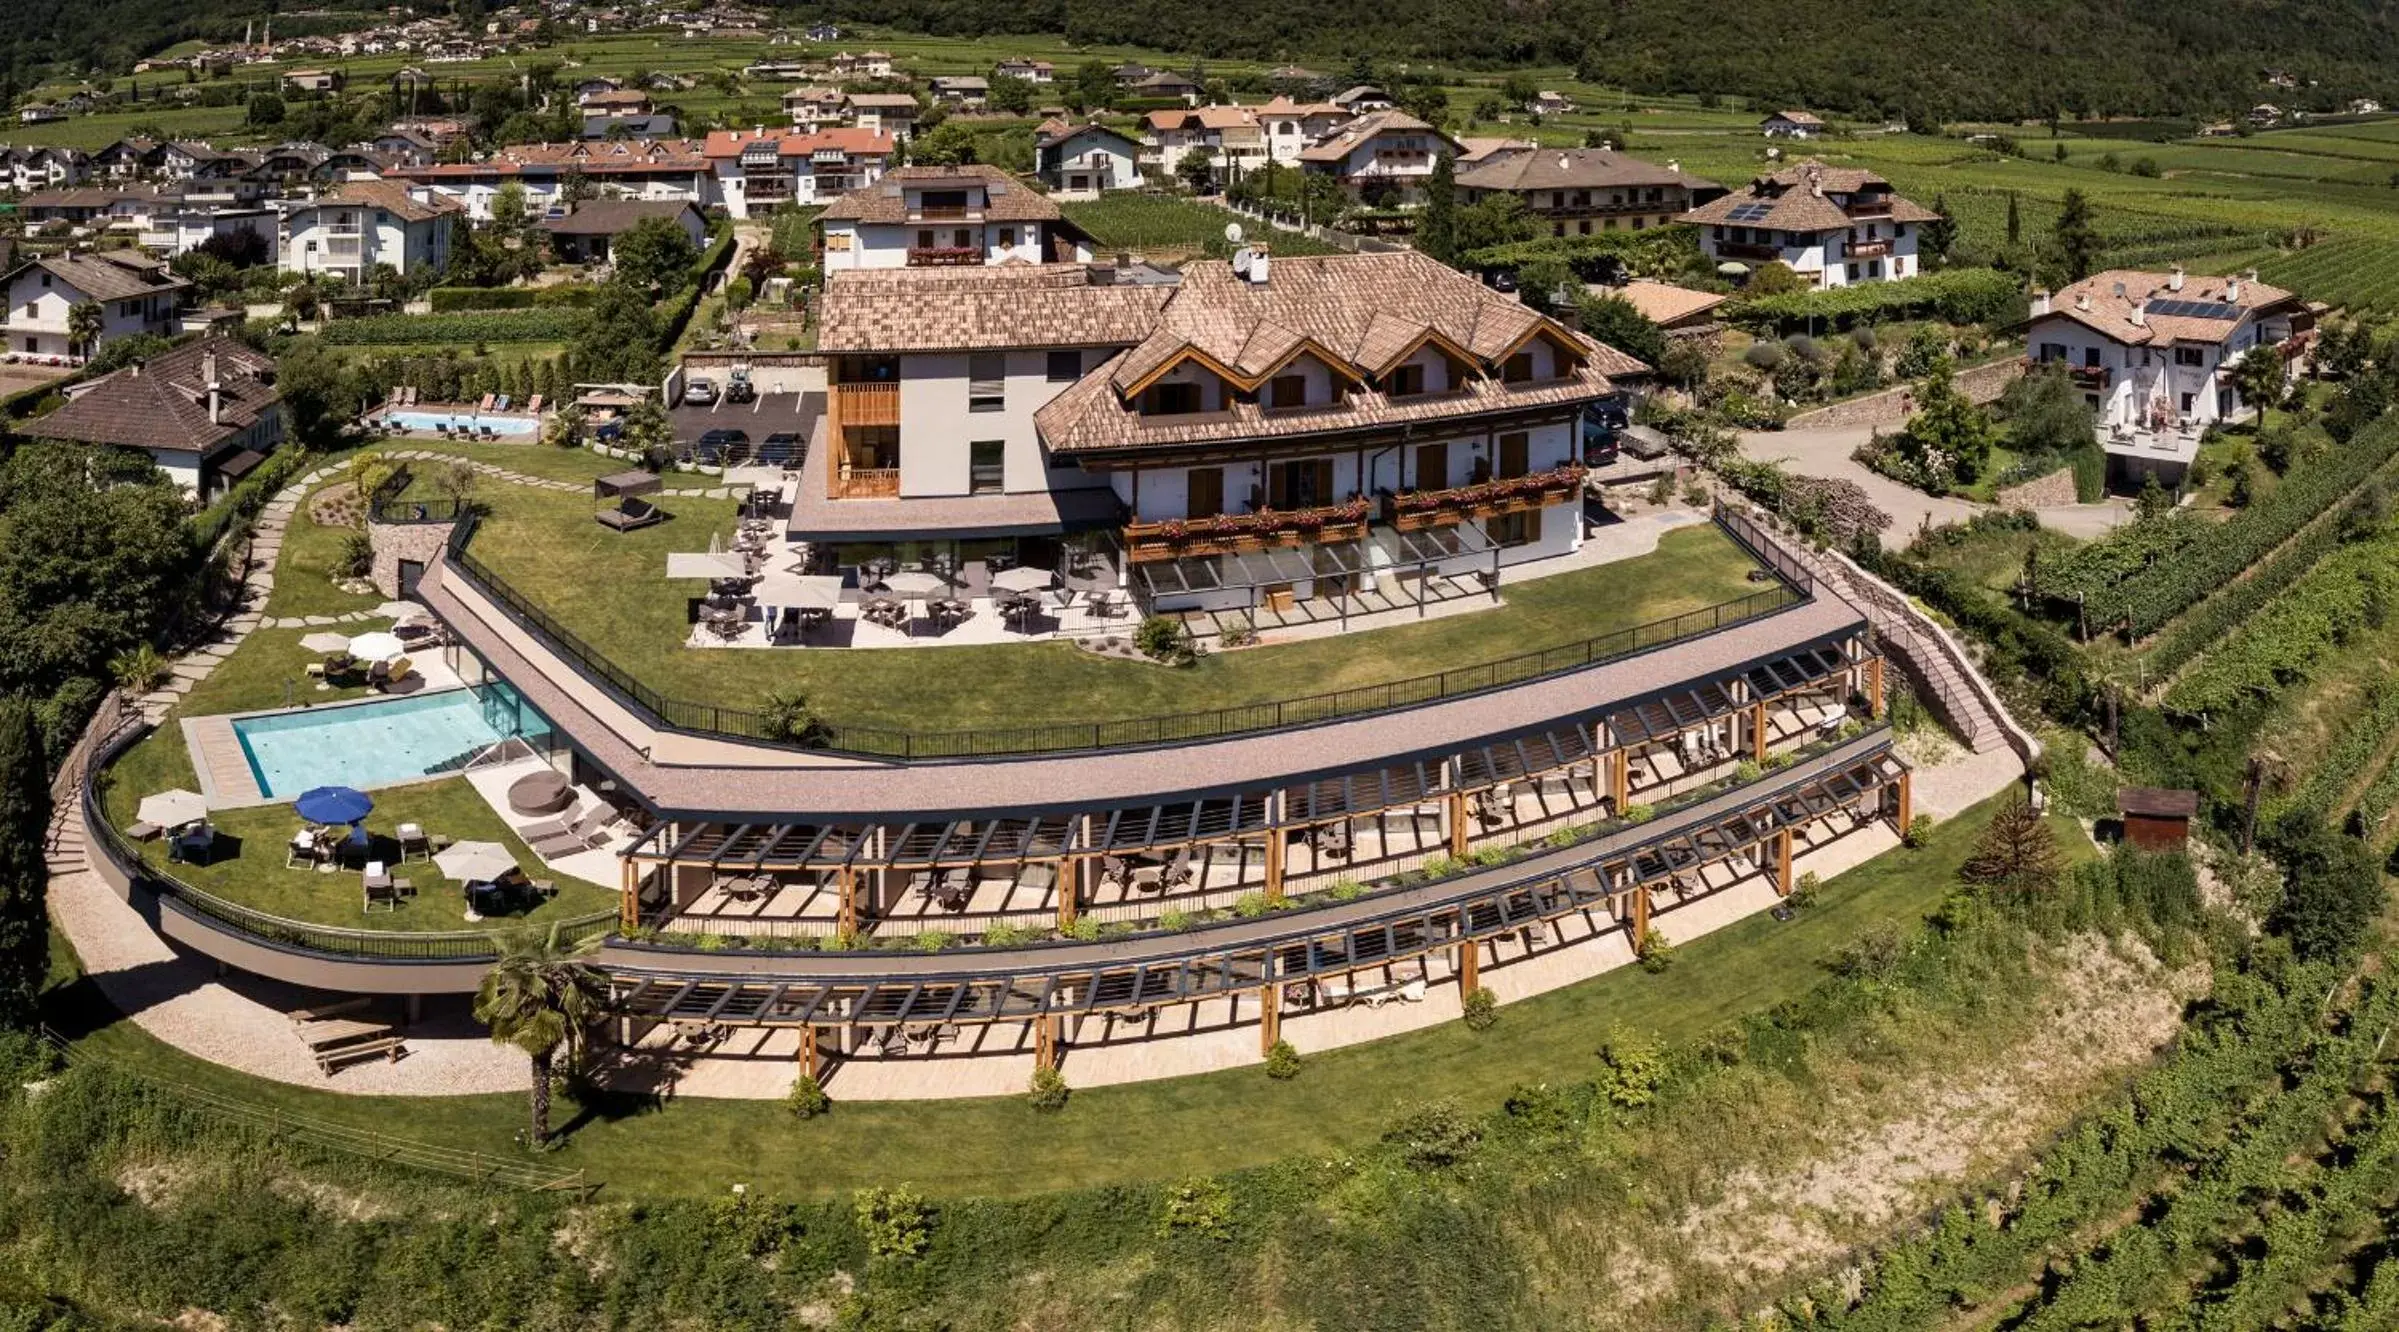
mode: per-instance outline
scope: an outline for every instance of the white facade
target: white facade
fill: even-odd
[[[2100,430],[2153,430],[2162,424],[2197,429],[2247,415],[2251,411],[2224,372],[2258,344],[2277,345],[2292,335],[2288,314],[2245,317],[2222,342],[2176,341],[2164,346],[2131,345],[2109,337],[2061,311],[2054,311],[2034,318],[2027,328],[2027,355],[2037,362],[2065,364],[2096,414]]]
[[[377,265],[387,264],[400,273],[446,267],[453,219],[448,212],[421,219],[406,219],[391,211],[366,204],[324,203],[299,207],[287,214],[285,236],[280,249],[279,266],[289,272],[334,274],[356,283],[370,279]]]
[[[899,481],[901,497],[951,497],[982,493],[1033,493],[1098,484],[1096,478],[1073,468],[1050,468],[1033,421],[1034,413],[1075,381],[1053,379],[1050,350],[1013,350],[1001,352],[908,355],[900,358],[899,403]],[[1057,357],[1074,356],[1077,367],[1096,366],[1108,353],[1063,351]],[[1002,462],[996,486],[987,464],[995,453]],[[977,473],[978,454],[987,466]]]
[[[822,223],[827,273],[855,269],[907,267],[914,251],[920,264],[931,251],[980,251],[982,263],[995,265],[1013,261],[1038,264],[1048,261],[1050,224],[1038,221],[998,222],[971,219],[890,223],[827,220]],[[1091,252],[1088,242],[1077,241],[1074,262],[1090,262]]]
[[[1698,229],[1701,250],[1711,261],[1756,264],[1780,261],[1821,288],[1915,276],[1921,272],[1916,225],[1885,220],[1853,222],[1848,228],[1817,232],[1789,231],[1734,225],[1703,225]]]
[[[270,209],[239,209],[227,210],[195,209],[154,215],[142,232],[140,242],[144,248],[171,259],[196,250],[216,237],[247,230],[260,236],[270,261],[277,255],[279,219]]]
[[[1084,126],[1049,145],[1037,147],[1038,174],[1055,196],[1088,198],[1107,191],[1133,188],[1142,183],[1137,146],[1123,136],[1097,127]]]
[[[36,264],[19,273],[9,286],[6,328],[8,353],[63,358],[77,354],[68,333],[70,310],[94,300],[65,279]],[[139,334],[172,335],[180,330],[175,292],[167,291],[100,302],[105,316],[97,344],[101,346],[117,338]]]
[[[1257,107],[1258,120],[1265,139],[1268,159],[1277,165],[1296,166],[1303,149],[1336,129],[1352,117],[1345,109],[1329,103],[1293,104],[1282,98]]]

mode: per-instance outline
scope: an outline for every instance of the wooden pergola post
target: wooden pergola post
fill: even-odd
[[[1776,845],[1776,867],[1774,882],[1777,895],[1787,897],[1793,891],[1794,883],[1792,872],[1794,837],[1793,831],[1786,827],[1777,834]]]
[[[811,1024],[801,1028],[800,1067],[803,1076],[821,1081],[822,1071],[819,1030],[816,1025]]]
[[[1752,746],[1752,759],[1762,765],[1768,757],[1768,733],[1765,702],[1760,700],[1751,706]]]
[[[1286,830],[1279,826],[1269,826],[1265,835],[1266,866],[1265,895],[1268,902],[1277,903],[1283,900],[1288,846]]]
[[[1609,752],[1610,794],[1617,815],[1621,817],[1629,802],[1629,750],[1621,746]]]
[[[1470,938],[1462,941],[1459,946],[1456,967],[1461,999],[1470,994],[1479,987],[1479,943]]]
[[[1912,771],[1903,768],[1898,778],[1897,821],[1899,831],[1904,835],[1913,820],[1912,787]]]
[[[1270,982],[1260,986],[1259,995],[1261,1006],[1260,1049],[1262,1056],[1271,1052],[1272,1048],[1280,1039],[1280,1024],[1283,987],[1280,983]]]
[[[1461,789],[1453,789],[1446,798],[1449,829],[1449,855],[1455,859],[1464,859],[1468,853],[1468,834],[1466,793]]]
[[[1884,662],[1880,656],[1868,657],[1866,664],[1867,692],[1870,718],[1879,718],[1884,712]]]
[[[620,930],[629,933],[639,928],[639,875],[636,862],[625,858],[621,863]]]
[[[839,871],[839,907],[836,930],[843,935],[855,935],[858,931],[858,916],[856,898],[855,870],[851,865],[844,864]]]
[[[1075,922],[1084,879],[1090,863],[1090,857],[1071,857],[1060,860],[1057,909],[1058,928],[1062,931],[1070,929]]]
[[[1057,1065],[1060,1020],[1056,1015],[1046,1014],[1036,1019],[1035,1032],[1035,1052],[1037,1069],[1054,1070]]]
[[[1648,937],[1651,908],[1650,892],[1647,884],[1635,886],[1632,892],[1632,942],[1637,953],[1644,946]]]

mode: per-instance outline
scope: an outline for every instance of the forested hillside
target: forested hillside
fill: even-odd
[[[1354,53],[1465,65],[1576,63],[1586,79],[1645,92],[1713,92],[1873,114],[1954,118],[2085,114],[2223,114],[2267,99],[2259,73],[2271,67],[2320,82],[2316,89],[2277,90],[2271,100],[2302,105],[2370,94],[2389,101],[2399,75],[2399,7],[2382,0],[2199,0],[2163,7],[2130,0],[1724,0],[1700,10],[1669,0],[1235,0],[1196,6],[1153,0],[1036,0],[1000,7],[973,0],[833,0],[822,8],[838,18],[963,36],[995,31],[1062,31],[1077,42],[1134,43],[1216,57],[1311,60],[1335,71]]]

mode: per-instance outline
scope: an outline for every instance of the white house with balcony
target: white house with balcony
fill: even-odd
[[[915,97],[906,93],[853,93],[846,97],[846,110],[853,124],[860,128],[883,133],[903,142],[912,137],[921,109]]]
[[[2178,268],[2166,273],[2116,269],[2094,275],[2051,294],[2035,293],[2026,330],[2027,357],[2035,367],[2061,366],[2090,405],[2109,465],[2110,483],[2120,489],[2137,489],[2152,475],[2170,490],[2180,484],[2197,453],[2200,436],[2209,425],[2246,416],[2261,406],[2244,401],[2229,371],[2256,347],[2272,348],[2287,379],[2294,376],[2313,337],[2313,317],[2294,293],[2260,283],[2254,270],[2234,277],[2191,277]]]
[[[1216,180],[1223,182],[1263,166],[1269,160],[1265,136],[1255,111],[1244,106],[1204,106],[1152,111],[1144,119],[1142,164],[1168,176],[1177,176],[1186,156],[1201,154],[1213,165]]]
[[[805,132],[843,123],[848,116],[847,95],[837,88],[822,86],[803,86],[786,91],[781,99],[784,113],[791,118],[794,128]]]
[[[1348,108],[1332,102],[1298,102],[1286,95],[1279,95],[1253,109],[1264,136],[1269,160],[1278,165],[1297,166],[1304,149],[1355,117]]]
[[[1098,123],[1075,125],[1053,118],[1042,123],[1035,133],[1036,175],[1055,197],[1092,198],[1108,191],[1137,187],[1141,182],[1139,141]]]
[[[1440,156],[1457,156],[1463,149],[1453,138],[1425,122],[1397,109],[1385,109],[1357,117],[1301,150],[1298,161],[1305,172],[1333,176],[1351,196],[1372,202],[1402,204],[1418,202]]]
[[[286,211],[279,263],[284,271],[333,276],[358,284],[371,279],[378,265],[388,265],[401,274],[446,267],[454,221],[464,213],[463,205],[423,187],[413,189],[394,181],[354,181]]]
[[[705,151],[714,172],[716,192],[730,216],[739,219],[762,216],[787,203],[805,206],[822,204],[880,181],[898,146],[888,135],[858,127],[834,127],[806,133],[788,133],[777,129],[716,131],[707,136]]]
[[[996,166],[905,166],[886,171],[878,183],[849,192],[819,214],[826,272],[880,268],[1089,262],[1092,239],[1064,216],[1054,202]]]
[[[7,275],[8,307],[6,321],[7,352],[19,355],[63,360],[88,357],[114,339],[139,334],[171,336],[179,331],[178,305],[189,284],[168,271],[163,263],[138,250],[114,250],[42,257],[21,262]],[[72,313],[78,307],[97,304],[103,316],[98,335],[88,344],[76,340],[70,330]]]
[[[1918,229],[1940,215],[1896,194],[1884,178],[1860,168],[1833,168],[1812,160],[1755,177],[1748,185],[1683,212],[1678,220],[1696,225],[1701,250],[1710,260],[1753,267],[1780,261],[1821,289],[1918,275]]]

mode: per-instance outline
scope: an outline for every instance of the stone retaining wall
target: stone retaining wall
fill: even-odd
[[[2072,505],[2078,501],[2073,467],[2068,466],[2021,484],[1996,491],[1995,500],[1999,507],[2011,509],[2029,509]]]
[[[438,560],[455,524],[445,522],[392,524],[371,523],[368,530],[373,553],[370,580],[385,598],[398,599],[402,594],[400,584],[400,565],[402,561],[416,561],[429,566]]]
[[[1784,423],[1785,430],[1830,429],[1902,424],[1914,410],[1915,385],[1909,384],[1797,414]],[[1953,380],[1958,390],[1971,401],[1983,404],[1997,399],[2011,382],[2023,375],[2022,359],[2010,357],[1958,372]]]

